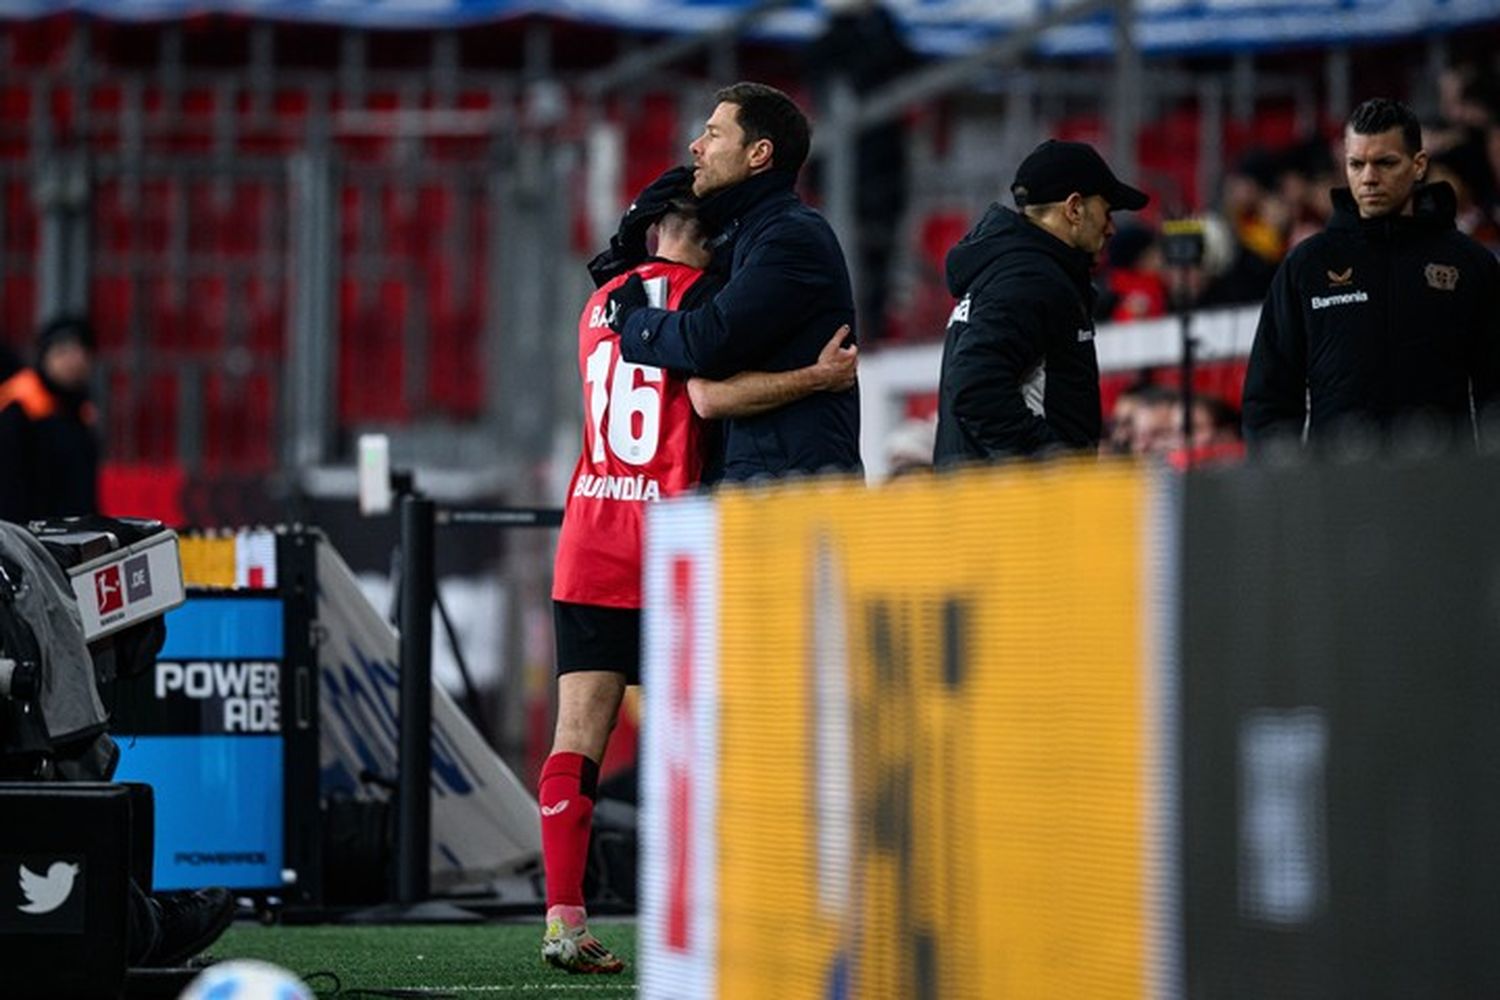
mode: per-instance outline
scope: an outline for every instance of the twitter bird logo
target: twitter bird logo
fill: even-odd
[[[39,915],[55,911],[67,901],[71,893],[80,868],[78,864],[57,861],[51,864],[45,876],[36,874],[24,865],[19,865],[19,886],[27,902],[16,907],[22,912]]]

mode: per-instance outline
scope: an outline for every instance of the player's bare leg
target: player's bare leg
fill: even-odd
[[[546,929],[541,948],[542,959],[555,966],[576,973],[612,974],[622,972],[624,964],[588,931],[582,889],[599,765],[618,714],[626,686],[623,675],[609,671],[575,671],[559,675],[558,715],[552,752],[543,769],[538,791],[547,893]]]

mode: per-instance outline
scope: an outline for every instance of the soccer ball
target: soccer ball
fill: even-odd
[[[271,963],[256,960],[240,959],[215,964],[196,977],[178,1000],[315,1000],[312,991],[292,973]]]

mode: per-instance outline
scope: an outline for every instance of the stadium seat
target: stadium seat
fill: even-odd
[[[925,216],[917,225],[914,277],[905,303],[894,303],[887,311],[890,319],[885,332],[887,341],[924,341],[941,339],[954,303],[946,284],[945,270],[947,253],[971,227],[973,222],[966,210],[940,208]]]
[[[0,162],[23,159],[28,154],[30,139],[29,129],[32,102],[29,88],[22,86],[0,86]]]
[[[170,179],[154,176],[142,179],[138,186],[134,206],[135,219],[134,228],[138,235],[135,246],[136,252],[156,255],[165,254],[168,250],[170,238],[170,217],[176,186]]]
[[[94,233],[99,249],[111,255],[125,256],[132,250],[137,214],[131,203],[139,204],[139,200],[130,197],[121,181],[113,179],[97,181],[94,188],[93,211]]]
[[[669,167],[687,161],[688,157],[678,116],[678,104],[675,94],[653,93],[632,99],[632,109],[618,112],[625,124],[624,177],[625,191],[621,192],[621,206],[626,205],[632,197]]]
[[[90,144],[92,150],[98,152],[118,152],[121,137],[120,128],[123,117],[125,99],[122,87],[118,83],[106,82],[89,88],[86,99],[86,112],[89,118]]]
[[[128,341],[134,298],[134,287],[130,278],[123,275],[95,275],[91,282],[90,305],[90,315],[98,336],[98,347],[101,353],[109,354],[123,350]]]
[[[218,373],[210,374],[205,381],[203,427],[203,471],[209,474],[266,472],[274,467],[276,456],[274,448],[275,428],[271,387],[268,374],[260,372],[241,378]]]
[[[358,283],[346,278],[341,284],[341,311],[339,365],[339,417],[346,425],[369,421],[405,422],[410,416],[404,389],[404,328],[407,310],[408,289],[398,281],[386,280],[379,283],[374,294],[361,301]]]
[[[250,257],[262,251],[262,241],[266,230],[272,228],[270,220],[278,217],[280,210],[279,197],[285,194],[279,187],[274,190],[266,181],[239,179],[232,184],[229,195],[229,201],[220,214],[220,246],[225,254]]]
[[[33,276],[25,273],[10,273],[0,279],[0,321],[10,343],[17,346],[24,356],[29,348],[32,332],[35,326],[36,290]]]
[[[187,325],[184,313],[184,298],[180,285],[180,276],[162,271],[143,280],[144,310],[142,326],[146,341],[152,348],[170,350],[186,348],[187,344]]]
[[[1137,145],[1137,156],[1143,182],[1156,196],[1148,209],[1149,216],[1172,217],[1188,214],[1202,207],[1198,183],[1201,115],[1196,107],[1173,110],[1160,119],[1142,125]]]
[[[254,275],[246,279],[245,288],[247,345],[255,356],[280,360],[285,352],[286,314],[287,303],[283,283],[265,275]]]
[[[6,253],[34,254],[38,245],[38,218],[35,205],[32,199],[28,179],[9,179],[4,182],[4,213],[3,246]]]
[[[174,462],[178,459],[178,438],[179,380],[176,372],[159,372],[144,376],[115,367],[107,379],[109,408],[106,432],[108,439],[105,453],[125,461]]]
[[[485,381],[483,346],[485,288],[480,260],[464,261],[445,260],[435,262],[429,271],[427,307],[428,342],[429,346],[427,395],[431,405],[441,412],[458,419],[474,419],[482,410]],[[457,279],[460,267],[468,270],[461,295]]]
[[[187,279],[182,331],[184,349],[210,360],[220,353],[226,344],[230,310],[228,280],[222,272],[205,275],[195,275]]]

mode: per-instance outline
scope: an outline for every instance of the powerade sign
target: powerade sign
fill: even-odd
[[[281,680],[284,657],[283,604],[273,596],[195,595],[166,615],[167,638],[154,669],[122,694],[122,710],[118,714],[122,756],[117,779],[149,782],[154,787],[156,806],[155,881],[161,890],[221,885],[236,889],[274,889],[282,886],[284,824]]]
[[[197,660],[184,662],[158,661],[154,672],[156,700],[164,703],[164,712],[170,705],[183,704],[191,711],[199,710],[206,725],[217,722],[223,733],[250,732],[278,733],[280,729],[279,685],[281,665],[275,662],[251,661]]]

